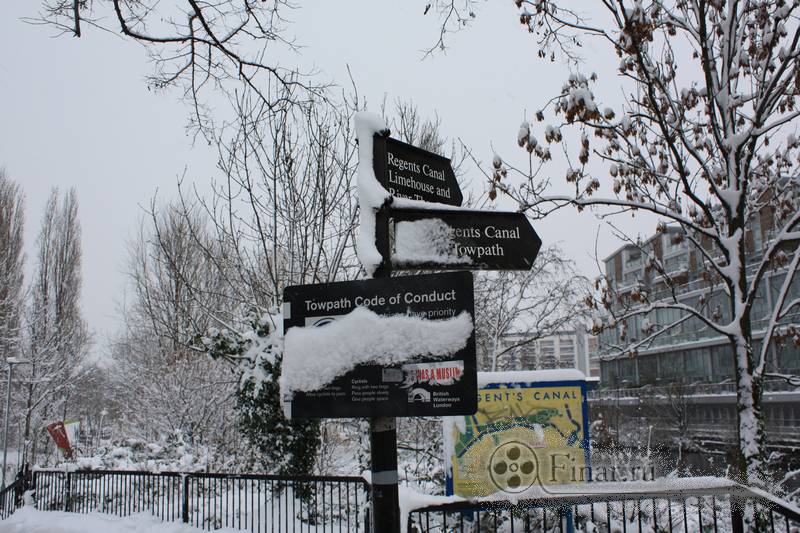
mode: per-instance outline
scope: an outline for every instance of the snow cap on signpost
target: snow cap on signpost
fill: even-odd
[[[391,365],[406,362],[422,356],[438,359],[452,355],[465,347],[473,329],[472,317],[466,311],[449,319],[433,321],[414,316],[398,315],[381,316],[364,307],[358,307],[349,313],[332,321],[323,327],[294,327],[287,332],[285,340],[286,351],[280,381],[282,396],[290,396],[296,391],[311,391],[322,388],[361,364]]]
[[[380,116],[367,112],[359,112],[354,119],[359,150],[357,181],[359,198],[360,226],[356,246],[357,255],[367,274],[372,276],[382,261],[382,257],[376,246],[375,240],[376,224],[375,214],[387,201],[391,201],[391,196],[387,190],[381,186],[375,175],[373,165],[373,140],[375,135],[388,135],[389,132],[384,121]]]

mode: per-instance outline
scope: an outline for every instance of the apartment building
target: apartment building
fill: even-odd
[[[590,353],[597,352],[597,337],[587,333],[585,325],[579,324],[572,329],[560,331],[556,334],[535,340],[529,340],[532,336],[524,331],[507,335],[501,340],[501,350],[512,347],[511,351],[498,360],[498,370],[525,370],[571,368],[577,368],[589,376],[599,376],[600,370],[598,364],[592,373],[592,362],[590,358]]]
[[[718,335],[697,318],[689,318],[669,332],[657,337],[639,350],[636,357],[619,356],[616,347],[627,345],[646,338],[649,324],[658,327],[681,319],[680,311],[673,309],[661,309],[646,316],[631,317],[622,326],[604,331],[600,334],[597,350],[591,354],[590,361],[600,368],[601,388],[622,388],[653,384],[690,383],[718,383],[732,380],[734,374],[730,346],[727,339]],[[650,302],[676,298],[679,302],[697,308],[700,298],[704,298],[706,315],[722,321],[731,317],[727,297],[720,284],[715,284],[701,254],[683,235],[681,228],[669,227],[641,243],[624,245],[604,260],[606,275],[615,294],[613,309],[618,312],[636,306],[637,297],[645,293]],[[763,335],[769,311],[786,274],[785,268],[769,271],[762,282],[753,311],[752,328],[756,339]],[[759,217],[746,233],[746,244],[751,266],[754,271],[772,234],[771,217]],[[784,346],[772,346],[769,364],[774,371],[800,372],[800,352],[792,343]],[[795,283],[791,298],[800,297],[800,283]],[[653,258],[657,259],[662,268],[655,268]],[[796,321],[798,316],[788,317]]]

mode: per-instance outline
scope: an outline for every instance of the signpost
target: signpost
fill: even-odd
[[[477,407],[475,392],[477,386],[474,330],[463,349],[445,358],[422,357],[395,366],[361,365],[321,389],[307,392],[295,392],[287,409],[293,418],[332,418],[466,415],[474,413]],[[387,278],[287,287],[284,292],[284,331],[288,332],[292,327],[323,326],[358,307],[365,307],[380,315],[411,315],[431,320],[452,318],[465,311],[474,317],[474,299],[472,274],[467,272]]]
[[[379,315],[412,314],[430,321],[454,317],[466,311],[474,318],[472,273],[461,272],[390,278],[390,269],[531,269],[542,243],[523,214],[464,210],[396,208],[386,201],[382,207],[375,206],[375,247],[384,259],[374,274],[376,279],[289,287],[284,292],[284,332],[294,327],[322,326],[362,306]],[[369,417],[370,422],[372,505],[372,530],[378,533],[400,533],[400,520],[398,495],[396,417],[417,416],[462,416],[475,414],[478,408],[474,330],[463,348],[442,359],[424,355],[395,365],[361,364],[318,390],[294,392],[291,398],[283,399],[290,417],[307,418]],[[372,155],[374,177],[394,197],[461,207],[463,198],[449,159],[388,137],[388,133],[373,135],[372,154],[360,153],[362,161]],[[364,124],[373,124],[372,118],[364,117]],[[360,178],[373,180],[370,174]]]
[[[457,210],[391,209],[388,217],[389,231],[385,233],[391,241],[390,245],[378,249],[389,249],[391,269],[443,268],[459,268],[479,270],[527,270],[531,268],[542,243],[524,214],[512,212]]]
[[[388,137],[376,135],[373,140],[373,164],[375,175],[380,184],[394,196],[457,206],[462,206],[463,198],[449,159],[439,155]]]

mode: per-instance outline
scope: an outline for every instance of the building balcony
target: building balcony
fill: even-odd
[[[683,385],[661,386],[655,385],[645,385],[638,387],[633,387],[610,389],[594,389],[589,394],[589,400],[594,401],[653,398],[667,398],[679,396],[690,397],[698,399],[712,397],[735,397],[736,391],[735,384],[732,379],[717,383],[695,383]],[[781,397],[773,394],[790,395],[785,398],[800,396],[795,386],[791,385],[784,380],[773,379],[764,381],[764,393],[773,393],[764,401],[775,401]]]

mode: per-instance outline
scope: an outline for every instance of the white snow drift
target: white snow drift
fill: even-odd
[[[161,519],[148,513],[140,513],[125,517],[99,513],[82,514],[51,511],[40,511],[30,506],[25,506],[17,511],[7,519],[0,522],[0,533],[197,533],[203,530],[178,522],[162,522]],[[226,528],[215,530],[219,533],[231,533],[241,530]]]
[[[360,364],[372,363],[383,365],[399,364],[419,356],[442,358],[455,353],[465,347],[473,329],[472,317],[466,312],[446,320],[429,320],[413,316],[402,315],[382,316],[360,306],[349,313],[322,327],[296,327],[289,330],[285,337],[285,349],[280,382],[283,397],[297,391],[309,391],[321,388]]]

